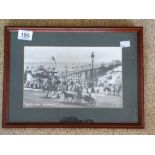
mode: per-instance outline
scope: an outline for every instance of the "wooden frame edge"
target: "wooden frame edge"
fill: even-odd
[[[29,27],[25,26],[25,27],[6,26],[5,28],[5,32],[4,57],[4,63],[3,84],[3,100],[2,121],[2,128],[91,128],[136,128],[143,129],[144,127],[144,79],[143,58],[143,27],[106,27],[107,28],[99,27],[81,27],[67,27],[63,28],[59,27],[60,28],[52,27],[54,28],[48,27],[39,27],[33,26],[35,27]],[[101,31],[96,31],[97,29],[104,30],[109,32],[137,32],[137,41],[141,43],[136,44],[138,45],[137,54],[137,58],[138,66],[140,66],[140,68],[138,68],[138,80],[139,78],[138,85],[138,122],[136,123],[34,123],[9,123],[9,97],[6,96],[9,95],[9,86],[10,66],[10,48],[9,50],[10,44],[10,32],[15,31],[16,31],[20,28],[22,28],[32,30],[37,28],[39,32],[41,31],[45,32],[45,30],[49,29],[53,29],[54,32],[57,29],[65,31],[71,29],[74,33],[73,29],[77,33],[77,29],[84,30],[81,32],[85,32],[84,29],[89,29],[88,33],[89,32],[93,30],[95,32],[99,32]],[[63,31],[58,31],[61,32]]]
[[[138,34],[138,38],[137,38],[139,43],[138,46],[139,44],[137,51],[137,57],[138,67],[139,65],[138,70],[138,81],[139,79],[138,84],[138,119],[139,125],[143,128],[145,127],[144,116],[144,60],[143,56],[144,58],[143,43],[143,28],[140,28]]]
[[[3,128],[6,127],[9,122],[9,113],[8,115],[9,111],[9,85],[10,81],[9,83],[10,69],[10,48],[9,50],[10,44],[10,33],[9,28],[8,30],[6,26],[5,29],[4,35],[5,33],[4,40],[5,40],[4,47],[4,65],[3,69],[4,67],[3,76],[3,102],[2,117],[2,126]]]

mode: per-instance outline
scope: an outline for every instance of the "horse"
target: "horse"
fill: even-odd
[[[64,95],[64,101],[65,103],[67,99],[67,102],[72,102],[75,100],[76,94],[72,92],[66,91],[62,91],[62,92]],[[69,100],[70,97],[70,101]]]
[[[111,95],[112,92],[110,87],[106,87],[103,89],[104,93],[107,91],[109,96],[110,95]]]

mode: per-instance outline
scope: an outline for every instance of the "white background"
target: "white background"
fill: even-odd
[[[0,18],[32,18],[36,19],[37,18],[47,18],[45,19],[54,18],[70,18],[68,19],[77,18],[89,18],[87,19],[94,18],[100,19],[103,18],[120,18],[124,19],[131,18],[137,19],[144,18],[154,18],[154,5],[154,0],[1,0],[0,5]]]
[[[107,155],[145,155],[147,154],[150,155],[155,153],[155,136],[99,136],[0,136],[0,154],[3,155],[54,155]],[[0,18],[10,18],[8,19],[16,18],[20,19],[21,18],[29,18],[34,19],[45,18],[47,19],[52,18],[65,19],[63,18],[73,19],[90,19],[94,18],[99,19],[109,19],[107,18],[115,19],[119,18],[124,19],[133,19],[155,18],[155,9],[154,0],[89,0],[0,0]]]
[[[5,136],[1,136],[0,143],[0,147],[1,145],[0,151],[2,155],[154,155],[154,146],[155,142],[153,136],[100,136],[102,135],[96,136],[65,136],[59,135],[61,136]]]

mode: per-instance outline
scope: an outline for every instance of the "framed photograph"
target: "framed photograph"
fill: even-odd
[[[144,128],[144,86],[143,63],[143,27],[113,28],[60,28],[38,27],[5,27],[5,40],[4,63],[4,76],[3,99],[3,118],[2,127],[7,128],[21,127],[24,128],[30,127],[41,128],[57,127],[66,128],[70,127],[73,128],[77,127],[80,128],[88,127],[95,128]]]

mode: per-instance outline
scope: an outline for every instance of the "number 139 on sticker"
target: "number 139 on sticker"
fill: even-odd
[[[18,30],[18,39],[21,40],[25,40],[32,41],[32,37],[33,33],[32,31],[24,30]]]

